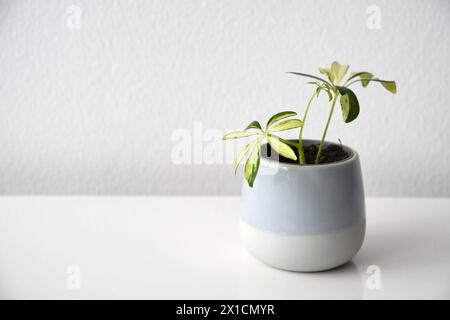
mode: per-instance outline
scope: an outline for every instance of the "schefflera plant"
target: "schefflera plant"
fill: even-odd
[[[331,108],[322,137],[315,160],[315,164],[319,164],[321,155],[329,125],[335,108],[336,103],[339,97],[342,112],[342,116],[345,123],[349,123],[356,119],[360,112],[360,108],[358,100],[355,94],[349,87],[356,83],[361,83],[363,88],[367,87],[370,82],[378,82],[388,91],[395,94],[397,90],[395,81],[383,80],[376,77],[370,72],[365,71],[357,72],[353,72],[345,79],[349,66],[345,64],[343,65],[334,60],[330,68],[319,68],[320,73],[326,75],[329,81],[319,77],[309,74],[297,72],[287,72],[290,74],[311,78],[316,81],[307,82],[317,87],[309,102],[305,111],[303,121],[305,122],[312,100],[319,95],[322,90],[327,92],[331,104]],[[299,134],[299,146],[298,146],[300,162],[301,165],[305,164],[304,159],[304,152],[302,142],[303,127]]]
[[[297,115],[297,113],[292,111],[283,111],[272,116],[268,121],[264,130],[258,121],[253,121],[242,131],[235,131],[227,134],[222,138],[225,140],[255,136],[255,139],[244,147],[238,156],[235,160],[235,173],[236,175],[240,163],[245,156],[249,153],[244,169],[244,175],[250,187],[253,187],[254,182],[257,175],[260,163],[261,143],[267,140],[268,144],[277,152],[281,155],[292,160],[297,160],[297,156],[293,150],[289,145],[291,142],[283,139],[275,134],[280,132],[298,128],[303,126],[303,122],[298,119],[285,119]]]
[[[326,92],[331,106],[328,118],[322,136],[315,159],[314,164],[320,164],[321,156],[327,133],[338,98],[340,102],[343,119],[345,123],[350,123],[358,117],[360,110],[360,106],[357,98],[355,94],[349,87],[360,82],[363,88],[367,87],[371,82],[378,82],[388,91],[394,94],[397,92],[396,81],[383,80],[376,77],[370,72],[366,71],[356,72],[351,73],[346,77],[350,65],[342,65],[336,61],[332,63],[330,68],[319,68],[320,73],[326,75],[327,80],[315,75],[297,72],[289,72],[287,73],[314,79],[308,83],[316,87],[313,94],[307,104],[302,120],[296,119],[298,126],[289,128],[289,129],[300,128],[298,138],[298,142],[289,141],[278,138],[277,143],[282,143],[283,149],[271,142],[269,138],[270,132],[262,130],[260,125],[255,121],[250,124],[244,131],[239,134],[235,132],[225,135],[224,140],[259,134],[247,131],[250,129],[256,129],[261,131],[261,137],[268,137],[268,142],[278,153],[287,158],[297,160],[295,153],[290,147],[297,148],[299,156],[298,159],[300,165],[306,164],[303,142],[303,132],[310,108],[314,99],[318,97],[322,91]],[[250,148],[253,148],[245,166],[245,175],[250,187],[252,187],[259,167],[260,147],[261,140],[258,139],[254,145],[247,145],[238,156],[235,163],[235,172],[242,158],[246,155]],[[286,117],[297,115],[291,111],[278,113],[272,117],[277,121],[287,115]]]

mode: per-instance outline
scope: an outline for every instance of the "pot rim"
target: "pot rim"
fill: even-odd
[[[347,158],[336,162],[320,164],[311,164],[301,165],[297,164],[287,163],[276,161],[261,154],[261,164],[273,167],[273,166],[281,168],[296,168],[304,170],[309,169],[322,168],[326,168],[342,166],[355,161],[359,158],[358,153],[352,148],[344,144],[338,144],[338,143],[325,140],[324,146],[332,144],[335,145],[340,145],[351,155]],[[312,139],[303,139],[304,144],[320,143],[320,140]],[[296,139],[288,139],[292,141]],[[267,145],[266,142],[263,146]]]

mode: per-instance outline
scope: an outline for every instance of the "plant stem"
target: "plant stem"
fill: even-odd
[[[335,95],[330,112],[326,125],[321,141],[315,161],[315,164],[319,164],[321,154],[324,144],[327,132],[333,113],[336,102],[339,95],[337,91],[337,89],[334,93]]]
[[[303,125],[300,129],[298,142],[299,160],[300,165],[305,165],[306,163],[305,155],[304,152],[302,136],[304,127],[305,125],[305,121],[306,121],[309,109],[313,100],[317,95],[318,94],[316,90],[315,92],[309,101],[306,109],[304,115],[302,122],[303,120]]]

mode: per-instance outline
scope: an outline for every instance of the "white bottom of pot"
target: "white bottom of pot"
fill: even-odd
[[[252,226],[240,219],[241,235],[245,248],[257,258],[266,264],[273,267],[285,270],[303,272],[312,272],[321,271],[337,267],[351,260],[359,250],[363,242],[365,233],[365,221],[350,227],[331,233],[312,235],[281,235],[260,230]]]

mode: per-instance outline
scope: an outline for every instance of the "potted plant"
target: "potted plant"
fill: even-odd
[[[317,76],[296,72],[288,73],[309,78],[315,89],[307,104],[302,119],[294,119],[297,113],[293,111],[283,111],[272,116],[264,127],[257,121],[253,121],[242,131],[237,131],[226,134],[224,140],[248,137],[255,139],[244,147],[235,160],[235,173],[243,159],[247,157],[244,167],[245,180],[242,191],[242,200],[240,220],[241,233],[244,245],[253,255],[268,265],[285,270],[310,272],[331,269],[347,262],[357,253],[363,243],[365,232],[365,204],[362,177],[358,153],[348,146],[325,141],[327,133],[338,99],[340,103],[344,122],[349,123],[357,118],[360,108],[357,97],[350,87],[358,82],[365,88],[372,82],[378,82],[391,93],[396,93],[396,82],[381,80],[369,72],[361,72],[351,73],[346,77],[349,66],[334,61],[330,68],[319,68],[320,73],[326,76],[327,80]],[[303,133],[310,108],[313,102],[323,91],[328,97],[331,107],[321,140],[304,140]],[[289,140],[279,137],[278,133],[298,128],[298,139]]]

